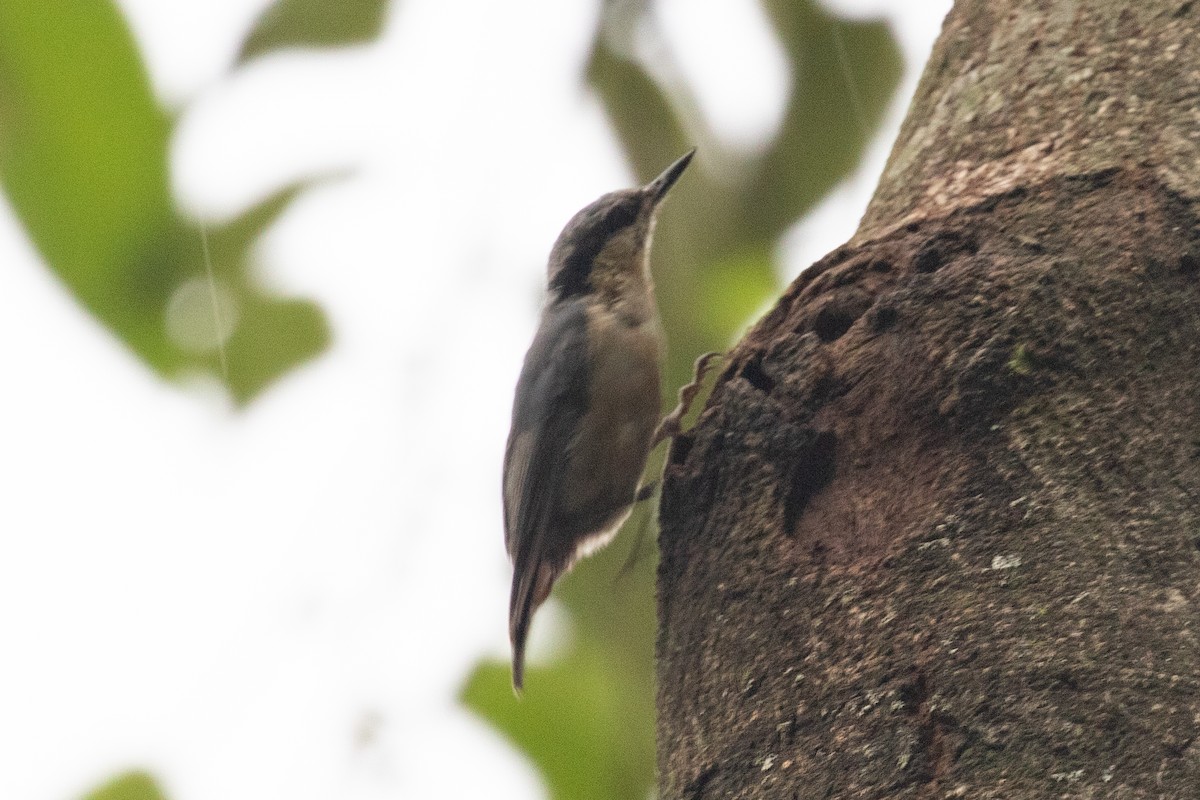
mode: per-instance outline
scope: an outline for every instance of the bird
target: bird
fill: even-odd
[[[525,648],[533,615],[549,595],[554,584],[581,558],[611,542],[638,498],[640,480],[658,428],[661,411],[661,369],[665,347],[649,263],[651,242],[659,208],[696,153],[694,147],[644,186],[607,193],[575,214],[560,233],[548,256],[546,297],[536,334],[527,353],[515,391],[511,427],[505,451],[502,482],[505,543],[513,568],[509,615],[513,689],[519,696],[523,688]]]

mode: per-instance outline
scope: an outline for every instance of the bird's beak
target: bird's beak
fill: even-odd
[[[694,156],[697,148],[692,148],[668,167],[656,178],[644,187],[644,191],[650,199],[652,205],[657,205],[664,198],[668,191],[680,177]]]

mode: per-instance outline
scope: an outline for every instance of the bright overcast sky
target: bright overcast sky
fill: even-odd
[[[542,0],[402,0],[378,44],[335,54],[276,55],[232,76],[227,70],[240,38],[268,0],[121,0],[146,54],[158,95],[184,113],[172,157],[177,195],[189,210],[211,221],[230,217],[283,184],[316,173],[349,173],[305,195],[260,244],[262,273],[267,284],[317,301],[333,321],[333,348],[236,414],[211,384],[163,384],[77,306],[40,262],[4,199],[0,200],[0,326],[6,372],[0,427],[3,551],[0,561],[0,798],[69,800],[127,767],[145,767],[160,778],[171,800],[336,800],[539,796],[540,779],[518,754],[453,699],[469,669],[485,653],[506,657],[508,567],[502,544],[498,477],[513,385],[534,325],[545,254],[564,221],[581,205],[631,180],[597,103],[578,81],[593,22],[592,4]],[[789,76],[757,6],[733,0],[664,0],[658,12],[683,68],[698,82],[703,110],[728,142],[752,146],[777,125]],[[787,239],[789,276],[849,237],[864,207],[949,0],[840,0],[832,5],[855,16],[889,13],[909,64],[903,96],[863,169]],[[739,71],[709,69],[704,54],[715,40],[739,54]]]

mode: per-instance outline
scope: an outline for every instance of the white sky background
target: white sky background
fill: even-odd
[[[123,0],[161,98],[186,111],[174,146],[175,185],[182,203],[207,220],[227,219],[286,182],[317,173],[351,169],[351,176],[307,193],[261,242],[262,273],[268,285],[318,302],[332,321],[334,346],[238,414],[212,385],[161,383],[61,289],[0,197],[0,335],[5,369],[0,441],[0,798],[69,800],[128,767],[149,768],[174,800],[537,797],[541,779],[489,726],[456,705],[455,695],[471,666],[486,652],[506,658],[508,567],[502,545],[498,476],[513,386],[535,322],[545,255],[561,226],[579,206],[631,180],[597,103],[578,84],[595,11],[588,2],[401,0],[380,42],[351,52],[275,55],[233,75],[228,70],[235,48],[266,0]],[[757,11],[733,0],[669,0],[659,12],[670,44],[724,138],[745,145],[763,139],[778,121],[787,77]],[[864,168],[787,238],[789,277],[846,239],[857,224],[949,0],[840,0],[832,5],[855,16],[889,13],[909,63],[904,92]],[[704,54],[715,42],[738,53],[738,69],[710,69]]]

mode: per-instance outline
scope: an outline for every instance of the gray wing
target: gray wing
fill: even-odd
[[[557,541],[551,526],[561,501],[560,495],[568,464],[570,446],[586,410],[588,369],[587,314],[582,299],[555,304],[547,309],[527,356],[516,390],[511,429],[505,455],[503,483],[506,547],[515,567],[510,601],[510,635],[513,645],[513,681],[518,690],[522,682],[524,647],[532,614],[545,599],[573,550],[573,543]]]

